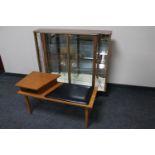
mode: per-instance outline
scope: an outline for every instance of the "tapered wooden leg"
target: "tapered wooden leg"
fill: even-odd
[[[88,123],[89,111],[87,107],[85,110],[85,125],[87,129],[88,127]]]
[[[32,110],[30,102],[28,96],[24,96],[26,100],[27,111],[31,114],[32,112]]]

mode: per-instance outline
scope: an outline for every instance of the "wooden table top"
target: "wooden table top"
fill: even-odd
[[[55,80],[59,77],[61,76],[57,74],[43,73],[34,71],[28,75],[16,84],[17,87],[28,89],[34,90],[36,91],[43,87],[49,83]]]

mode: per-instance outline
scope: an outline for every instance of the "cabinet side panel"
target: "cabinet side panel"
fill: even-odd
[[[45,66],[45,62],[44,59],[45,61],[44,54],[41,38],[41,34],[39,33],[37,33],[36,38],[37,36],[37,41],[38,51],[37,49],[38,53],[37,51],[38,55],[38,60],[40,68],[41,73],[42,72],[46,72]]]

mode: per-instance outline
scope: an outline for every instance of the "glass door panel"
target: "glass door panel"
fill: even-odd
[[[48,59],[48,68],[50,73],[60,74],[61,75],[59,79],[58,77],[58,81],[61,82],[68,83],[68,56],[67,43],[67,39],[66,35],[54,34],[46,34],[47,51]]]
[[[93,63],[93,40],[92,36],[73,35],[72,36],[71,34],[70,43],[70,63],[71,79],[71,83],[76,84],[86,85],[90,86],[92,85],[92,81]]]
[[[110,36],[108,35],[101,35],[100,41],[99,42],[99,46],[100,44],[99,49],[97,55],[97,61],[96,68],[97,66],[96,73],[96,85],[98,86],[98,90],[101,91],[105,91],[106,87],[107,70],[108,56],[109,50],[109,46]]]

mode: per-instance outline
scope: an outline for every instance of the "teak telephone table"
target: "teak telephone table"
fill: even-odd
[[[32,97],[41,100],[53,101],[53,102],[65,104],[75,106],[81,108],[83,108],[85,112],[85,124],[87,129],[88,127],[88,120],[89,112],[93,107],[97,92],[97,88],[96,87],[92,87],[79,85],[57,82],[57,78],[61,76],[57,74],[44,73],[38,72],[32,72],[32,73],[28,75],[15,85],[21,89],[18,92],[18,94],[22,95],[26,98],[27,108],[30,113],[32,113],[32,110],[30,102],[29,97]]]

